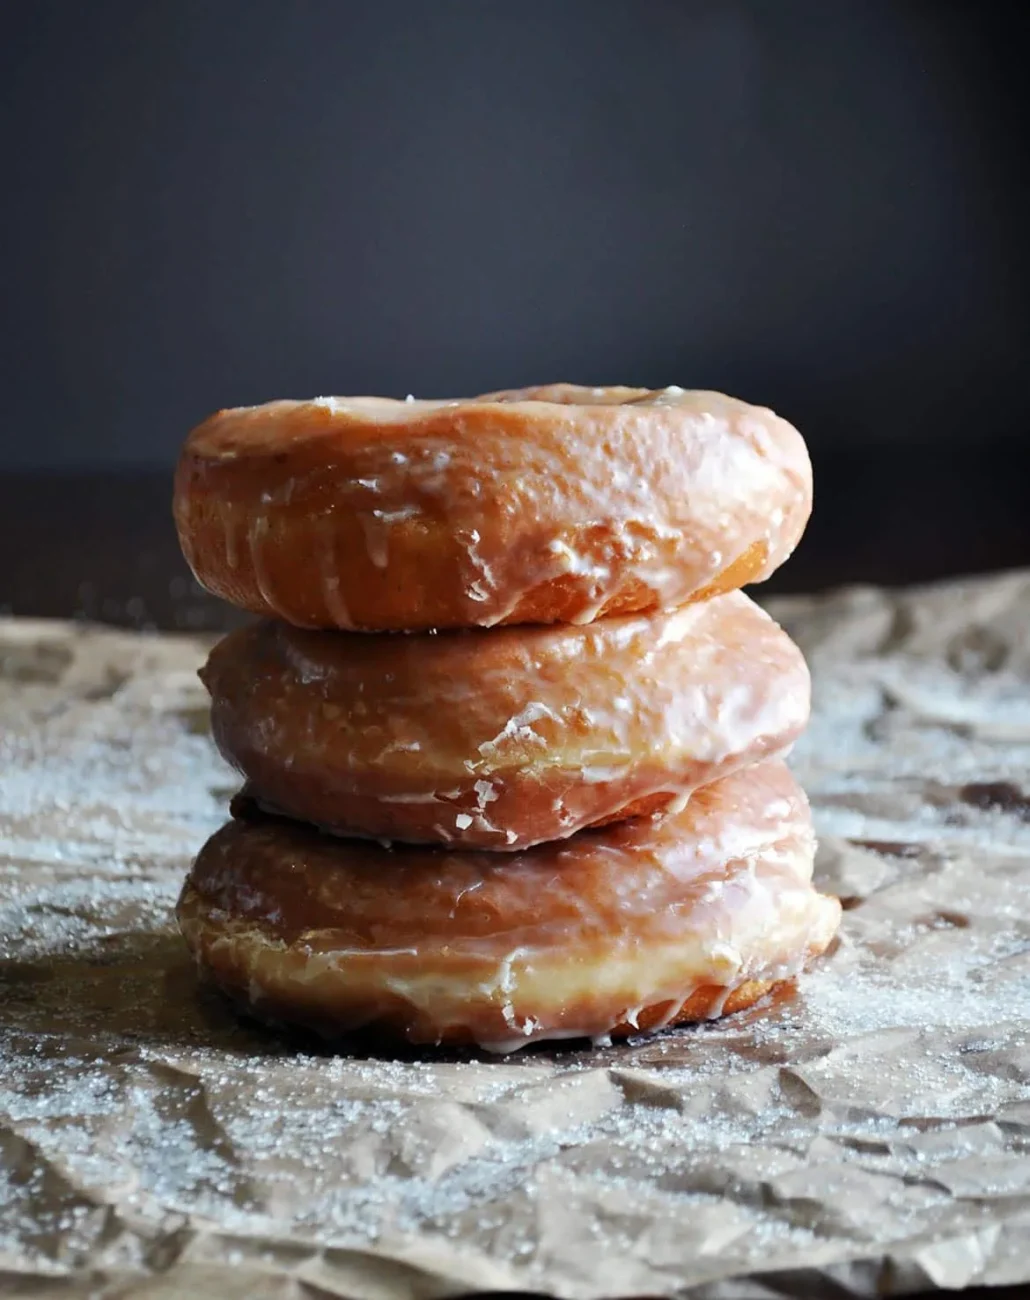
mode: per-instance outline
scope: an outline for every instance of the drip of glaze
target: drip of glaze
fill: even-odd
[[[337,625],[342,628],[348,628],[352,625],[349,611],[340,588],[340,574],[337,567],[333,539],[332,521],[327,519],[323,539],[323,544],[320,552],[323,589],[326,607]]]
[[[394,510],[375,509],[361,513],[360,518],[366,545],[366,551],[373,566],[379,569],[387,569],[389,562],[389,536],[391,528],[396,524],[419,514],[418,507],[410,505]]]
[[[346,628],[351,627],[350,611],[339,587],[339,575],[334,560],[333,547],[327,541],[323,554],[323,593],[325,597],[325,606],[336,621],[337,627]]]
[[[285,613],[275,596],[263,555],[265,540],[269,530],[269,520],[265,513],[255,515],[248,530],[248,539],[254,576],[260,594],[273,613],[281,617],[285,617]]]
[[[713,1000],[706,1014],[706,1018],[710,1020],[714,1020],[719,1018],[723,1015],[727,1001],[737,986],[728,984],[723,987],[721,991]]]
[[[235,519],[231,513],[225,512],[223,516],[226,561],[229,568],[234,571],[238,568],[239,560]]]
[[[489,601],[496,585],[491,569],[479,553],[478,548],[482,539],[478,529],[460,530],[458,536],[464,545],[470,562],[476,574],[467,584],[466,593],[469,599],[479,605]]]
[[[324,591],[326,606],[337,625],[342,628],[346,628],[352,625],[348,609],[340,591],[340,581],[339,574],[325,574],[324,581]]]
[[[648,1032],[654,1033],[659,1032],[672,1024],[681,1012],[683,1007],[696,990],[692,990],[687,996],[670,999],[666,1004],[666,1009],[661,1016],[650,1025]]]
[[[369,513],[361,513],[360,518],[365,538],[366,551],[371,562],[379,570],[387,567],[389,556],[388,531],[382,520],[382,512],[373,511]]]

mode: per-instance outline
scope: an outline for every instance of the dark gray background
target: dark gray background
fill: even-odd
[[[551,379],[722,387],[784,409],[817,447],[828,440],[967,438],[974,431],[1018,433],[1027,325],[1025,152],[1014,114],[1022,7],[876,0],[319,0],[32,1],[2,7],[4,412],[1,463],[8,466],[169,465],[186,430],[214,407],[278,396],[353,391],[447,395]]]
[[[170,471],[186,430],[217,406],[330,392],[452,395],[545,380],[718,387],[777,407],[806,433],[816,470],[816,514],[797,554],[771,585],[806,590],[857,580],[903,582],[1030,563],[1030,448],[1024,411],[1030,315],[1027,95],[1030,5],[990,0],[33,0],[0,0],[0,377],[0,613],[90,616],[137,625],[216,626],[228,616],[189,582],[169,519]]]

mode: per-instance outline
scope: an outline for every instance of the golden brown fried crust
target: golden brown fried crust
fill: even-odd
[[[184,552],[200,583],[240,608],[305,627],[408,631],[521,623],[576,622],[679,605],[767,577],[795,547],[811,510],[811,471],[804,443],[794,428],[772,413],[717,393],[552,387],[445,403],[347,399],[276,403],[218,413],[192,432],[175,476],[175,515]]]
[[[177,907],[180,926],[201,967],[221,988],[265,1017],[303,1025],[331,1035],[372,1027],[412,1042],[470,1042],[505,1051],[538,1039],[618,1035],[740,1009],[793,976],[829,943],[839,921],[840,907],[810,885],[814,845],[807,803],[785,767],[774,761],[707,786],[680,814],[627,821],[510,855],[409,847],[390,850],[370,842],[337,840],[286,819],[258,819],[228,824],[202,849]]]
[[[596,825],[669,807],[720,776],[784,752],[799,734],[809,714],[809,678],[802,656],[784,632],[743,593],[734,592],[682,610],[600,621],[586,626],[540,626],[399,637],[299,630],[271,621],[233,633],[216,647],[201,674],[212,695],[213,734],[223,754],[247,779],[249,793],[266,807],[347,834],[511,852]]]

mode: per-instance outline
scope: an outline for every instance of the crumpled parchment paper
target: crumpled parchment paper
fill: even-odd
[[[197,983],[170,913],[190,857],[221,820],[234,780],[206,739],[200,640],[125,634],[77,624],[0,622],[0,1293],[76,1297],[437,1297],[477,1290],[529,1290],[567,1297],[670,1295],[716,1298],[872,1294],[1030,1280],[1030,574],[1014,574],[896,595],[867,589],[770,605],[808,653],[816,685],[815,718],[793,761],[813,800],[821,839],[819,881],[847,904],[840,945],[788,998],[719,1023],[605,1049],[534,1050],[503,1059],[451,1054],[331,1054],[309,1040],[278,1037],[241,1021]]]

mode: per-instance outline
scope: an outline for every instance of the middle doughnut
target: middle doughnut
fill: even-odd
[[[268,809],[347,835],[512,851],[570,835],[586,827],[681,805],[700,786],[788,749],[809,718],[809,676],[802,654],[774,621],[740,591],[677,610],[609,619],[583,626],[550,625],[412,635],[314,632],[267,621],[232,633],[216,646],[200,675],[212,697],[212,727],[219,750],[247,779],[246,793]]]

